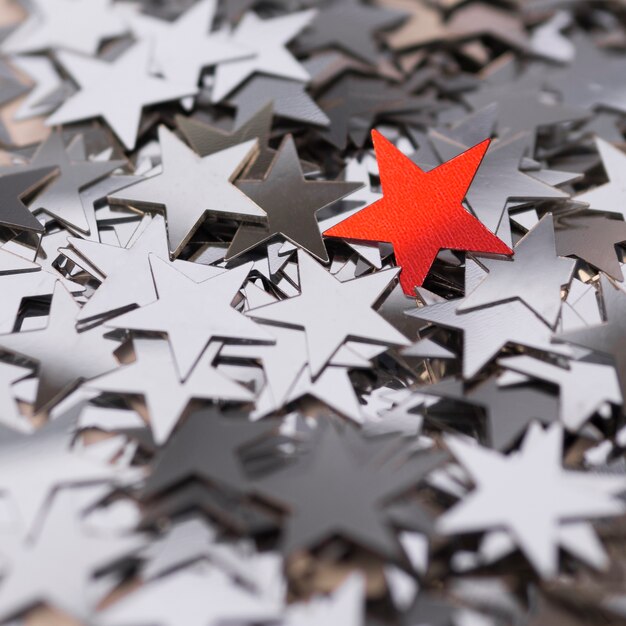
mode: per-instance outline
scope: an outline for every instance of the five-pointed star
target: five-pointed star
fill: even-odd
[[[463,330],[463,376],[469,378],[473,376],[509,343],[516,344],[556,354],[569,354],[551,342],[552,334],[551,328],[532,312],[527,306],[516,300],[463,312],[459,311],[459,307],[464,303],[464,299],[441,302],[407,312],[410,316],[446,327]],[[474,274],[477,267],[469,261],[466,264],[466,274]],[[471,281],[466,278],[466,287],[469,292]]]
[[[626,293],[617,287],[605,276],[601,275],[600,282],[605,322],[599,325],[582,328],[563,333],[557,336],[560,341],[564,341],[608,355],[613,358],[620,385],[622,397],[626,397]]]
[[[624,489],[624,477],[596,475],[564,470],[562,466],[563,430],[557,423],[544,431],[536,422],[529,428],[519,451],[506,455],[454,438],[446,439],[448,448],[460,463],[466,468],[477,488],[438,520],[437,529],[444,534],[453,534],[482,531],[491,528],[506,528],[514,537],[519,546],[542,577],[550,577],[557,573],[558,565],[558,531],[560,523],[582,519],[621,515],[624,511],[624,504],[615,496]]]
[[[151,303],[157,298],[150,265],[150,256],[153,255],[176,268],[198,282],[212,277],[222,272],[219,268],[177,260],[170,262],[164,218],[159,214],[151,218],[146,216],[125,248],[72,237],[68,238],[70,244],[103,278],[102,283],[83,307],[77,317],[78,321],[94,320],[112,312],[118,312],[134,306],[143,306]]]
[[[155,442],[160,445],[166,441],[193,399],[214,400],[247,401],[253,400],[253,394],[246,389],[225,376],[212,366],[208,350],[189,376],[181,383],[171,357],[171,353],[167,345],[163,340],[144,339],[135,339],[133,343],[136,357],[136,362],[108,373],[90,382],[89,387],[100,391],[139,395],[143,396],[150,418],[150,424]]]
[[[81,197],[81,191],[109,174],[122,165],[124,161],[111,161],[95,162],[84,159],[75,160],[69,152],[74,148],[82,148],[81,141],[74,141],[66,148],[60,132],[53,132],[39,147],[27,166],[14,166],[3,171],[14,172],[40,170],[44,168],[58,168],[58,176],[29,203],[30,212],[42,210],[70,227],[89,234],[90,228]]]
[[[332,425],[325,425],[316,437],[315,446],[296,463],[258,480],[258,491],[264,496],[284,505],[290,513],[286,520],[281,545],[284,552],[289,553],[299,549],[313,547],[337,534],[382,554],[398,556],[399,549],[382,510],[384,502],[418,484],[423,476],[441,462],[443,455],[434,453],[416,457],[403,464],[372,462],[387,446],[378,440],[367,439],[358,433],[347,429],[342,432]]]
[[[215,338],[230,341],[257,341],[271,344],[274,338],[265,329],[237,311],[231,305],[250,270],[250,265],[243,265],[199,283],[189,278],[158,257],[150,256],[151,267],[158,300],[152,303],[119,316],[106,325],[110,327],[140,331],[166,333],[181,379],[186,379],[210,341]]]
[[[604,184],[576,196],[577,201],[589,203],[589,209],[621,214],[626,220],[626,185],[623,180],[626,172],[626,154],[600,137],[595,137],[595,144],[602,161],[603,166],[609,181]]]
[[[139,535],[115,536],[98,534],[87,528],[81,518],[81,510],[70,491],[56,496],[47,515],[40,535],[33,541],[21,541],[13,535],[0,537],[0,554],[6,561],[6,572],[0,586],[0,616],[4,621],[30,609],[40,603],[56,608],[81,621],[89,619],[99,601],[111,585],[100,588],[100,594],[94,592],[93,577],[98,570],[130,557],[137,553],[145,542]],[[63,575],[53,575],[62,562]],[[67,558],[68,550],[72,550],[72,559]]]
[[[374,6],[366,5],[354,0],[341,0],[322,9],[311,23],[309,28],[299,37],[298,44],[305,52],[328,47],[339,48],[369,63],[375,63],[378,55],[377,47],[370,33],[390,28],[403,21],[404,14]]]
[[[511,200],[520,201],[568,197],[567,193],[547,184],[520,170],[520,163],[528,145],[528,133],[520,133],[513,137],[490,144],[467,194],[467,202],[478,219],[492,232],[497,232],[501,219],[507,215],[506,210],[507,203]],[[448,140],[447,135],[434,131],[429,134],[429,140],[442,160],[451,159],[470,147],[457,141]]]
[[[251,423],[241,411],[227,413],[214,406],[191,414],[173,435],[167,444],[155,459],[154,470],[145,484],[144,496],[149,498],[187,479],[196,478],[208,481],[216,485],[239,491],[248,490],[254,483],[252,477],[246,472],[240,452],[242,448],[273,433],[272,426],[264,422]]]
[[[255,153],[257,145],[256,140],[250,140],[205,157],[200,157],[165,127],[161,126],[158,130],[162,153],[162,173],[140,181],[109,196],[109,202],[138,208],[163,207],[165,211],[170,251],[173,256],[177,256],[208,214],[240,219],[260,221],[265,217],[265,211],[239,189],[232,182]]]
[[[217,0],[200,0],[172,21],[168,21],[136,12],[129,19],[131,30],[141,40],[150,42],[152,49],[152,61],[154,69],[165,77],[196,88],[201,71],[206,67],[247,57],[253,55],[245,47],[232,43],[224,33],[209,33],[215,14]]]
[[[515,257],[510,261],[486,260],[481,261],[488,273],[478,287],[468,294],[457,311],[466,311],[487,305],[518,299],[528,306],[554,329],[561,309],[561,289],[570,283],[576,262],[572,259],[560,258],[556,255],[554,230],[552,216],[548,214],[515,246]]]
[[[383,198],[325,232],[326,236],[368,241],[381,241],[393,243],[397,263],[401,268],[400,281],[406,295],[414,294],[414,287],[422,285],[436,256],[442,248],[448,248],[485,253],[512,254],[511,250],[476,219],[461,204],[489,143],[486,141],[428,172],[423,171],[378,132],[373,130],[372,135],[378,161],[383,192]]]
[[[38,386],[34,407],[35,413],[48,408],[71,390],[80,382],[97,376],[115,368],[118,363],[113,353],[117,346],[103,337],[107,330],[101,327],[96,327],[78,331],[76,327],[76,318],[80,307],[67,290],[57,282],[53,295],[48,323],[45,329],[19,332],[0,336],[0,349],[21,355],[38,362]],[[72,356],[61,361],[57,358],[61,352]]]
[[[34,4],[33,14],[14,32],[2,43],[1,50],[6,53],[25,53],[59,49],[68,49],[87,55],[95,55],[102,40],[123,34],[127,29],[121,17],[110,0],[37,0]]]
[[[316,15],[315,10],[307,10],[275,18],[262,20],[253,12],[247,12],[232,33],[232,42],[254,52],[253,58],[234,61],[217,66],[212,96],[214,102],[218,102],[228,95],[238,86],[255,73],[260,72],[289,79],[306,82],[309,78],[307,72],[284,46],[309,24]]]
[[[299,250],[298,261],[301,295],[254,309],[248,313],[251,317],[271,323],[305,328],[310,369],[313,377],[317,377],[342,345],[349,338],[387,345],[408,345],[406,338],[375,312],[371,308],[397,276],[397,271],[389,270],[342,283],[304,252]],[[332,293],[334,307],[319,306]]]
[[[590,215],[580,216],[564,217],[555,228],[557,253],[561,256],[576,256],[605,273],[615,280],[622,281],[623,277],[616,246],[626,242],[626,222],[610,219],[604,216]]]
[[[1,473],[0,482],[0,491],[9,496],[14,503],[18,520],[18,528],[25,536],[32,533],[37,522],[51,496],[60,489],[64,487],[89,484],[107,484],[114,480],[118,469],[71,448],[80,406],[74,407],[30,434],[24,434],[16,432],[3,433],[0,460]]]
[[[59,53],[58,58],[61,64],[78,83],[80,90],[66,101],[45,122],[50,126],[69,123],[101,116],[108,124],[126,148],[131,151],[135,146],[143,107],[154,104],[176,100],[193,94],[195,89],[187,84],[174,82],[149,75],[147,71],[151,51],[148,43],[137,43],[111,63],[68,53]]]
[[[499,364],[511,370],[558,385],[560,390],[560,419],[567,429],[576,433],[592,415],[607,402],[618,405],[623,401],[618,379],[613,367],[605,364],[580,361],[568,361],[566,368],[525,355],[520,355],[499,360]]]
[[[238,187],[267,213],[267,226],[241,225],[235,235],[226,255],[228,261],[279,235],[308,251],[312,255],[325,262],[329,260],[315,216],[316,212],[328,205],[342,198],[359,188],[361,184],[339,181],[307,181],[303,175],[293,138],[289,134],[282,142],[275,158],[265,178],[260,181],[245,180],[237,183]],[[294,197],[299,200],[294,203]]]
[[[0,225],[17,230],[25,230],[43,233],[44,227],[32,214],[22,200],[23,197],[31,194],[47,183],[57,170],[53,167],[44,167],[37,169],[5,174],[0,177]]]

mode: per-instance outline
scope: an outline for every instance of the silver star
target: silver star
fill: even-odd
[[[0,615],[3,620],[28,610],[38,603],[44,603],[80,620],[88,620],[104,594],[94,582],[93,576],[98,570],[133,555],[143,546],[144,542],[138,535],[112,536],[108,533],[99,533],[87,528],[81,520],[81,511],[71,491],[56,496],[46,517],[42,532],[34,541],[23,542],[14,536],[0,536],[0,554],[7,560],[6,573],[0,585]],[[63,575],[52,575],[61,562],[63,566]],[[109,581],[106,585],[108,591],[113,586]]]
[[[467,202],[478,219],[492,232],[496,232],[505,213],[507,202],[514,200],[531,200],[551,198],[565,198],[570,194],[542,182],[520,170],[520,164],[528,145],[528,133],[521,133],[508,139],[494,142],[490,145],[478,169],[467,194]],[[447,161],[471,147],[451,140],[438,132],[431,132],[428,137],[442,161]]]
[[[563,470],[562,464],[563,430],[558,424],[544,430],[535,422],[527,432],[520,450],[505,456],[500,453],[457,438],[446,438],[447,446],[460,463],[465,466],[477,488],[437,521],[437,531],[447,534],[475,532],[491,528],[505,527],[514,537],[519,546],[542,577],[555,576],[558,568],[558,532],[560,524],[584,519],[621,515],[624,511],[624,505],[616,496],[626,485],[623,477],[583,473]]]
[[[406,338],[370,308],[397,276],[398,270],[388,270],[358,279],[341,283],[305,252],[298,251],[298,261],[301,295],[256,309],[247,313],[252,317],[272,323],[305,328],[311,375],[318,376],[337,351],[348,338],[387,345],[408,345]]]
[[[575,199],[581,202],[589,203],[590,209],[594,210],[620,214],[626,220],[626,186],[624,177],[626,172],[626,154],[600,137],[595,137],[596,148],[602,160],[602,164],[609,180],[608,182],[595,188],[577,195]]]
[[[108,373],[90,382],[87,387],[101,391],[143,396],[150,418],[150,424],[155,442],[160,445],[167,440],[192,400],[196,399],[213,400],[248,401],[253,400],[253,394],[246,389],[225,376],[212,366],[213,355],[207,350],[189,376],[181,383],[171,357],[171,353],[166,342],[162,340],[146,339],[135,339],[133,343],[136,359],[134,363]]]
[[[114,4],[109,0],[35,0],[32,13],[25,22],[4,41],[1,48],[4,53],[25,53],[61,49],[68,49],[87,55],[95,55],[102,40],[122,35],[127,29],[121,16],[116,10]]]
[[[471,378],[509,343],[558,354],[569,354],[551,343],[552,333],[550,328],[527,307],[519,301],[513,301],[465,312],[460,312],[459,307],[464,304],[464,298],[435,304],[407,312],[410,316],[450,328],[463,330],[463,377]],[[476,273],[476,267],[469,258],[466,262],[466,274]],[[469,293],[471,281],[466,278],[466,288]]]
[[[138,182],[108,197],[109,202],[142,208],[163,207],[166,215],[169,245],[172,255],[178,255],[208,214],[255,221],[262,221],[266,216],[265,211],[233,184],[234,180],[258,150],[258,140],[251,140],[204,157],[199,156],[165,127],[161,126],[159,130],[159,140],[161,145],[163,170],[160,174]]]
[[[218,102],[228,95],[239,85],[255,73],[259,72],[303,82],[309,79],[308,73],[284,46],[310,23],[317,13],[313,10],[307,10],[275,18],[262,20],[253,12],[246,13],[233,32],[232,39],[234,43],[251,49],[255,54],[254,58],[239,60],[217,66],[212,96],[214,102]]]
[[[32,434],[13,433],[9,436],[4,436],[0,445],[0,490],[9,497],[15,506],[18,522],[17,527],[23,535],[31,534],[46,504],[54,492],[64,487],[88,484],[111,483],[118,476],[122,479],[122,474],[119,469],[84,452],[71,449],[80,405],[69,410],[59,417],[47,423]]]
[[[537,314],[554,329],[561,309],[561,289],[570,283],[576,262],[572,259],[557,257],[552,215],[548,214],[515,246],[515,256],[509,261],[501,261],[484,259],[480,262],[489,272],[479,286],[467,295],[457,310],[461,312],[492,304],[519,299]]]
[[[129,20],[132,31],[140,40],[150,42],[152,50],[152,60],[154,69],[165,77],[196,88],[200,74],[205,67],[236,60],[254,55],[244,47],[231,42],[225,33],[209,33],[217,6],[217,0],[200,0],[171,22],[134,11]]]
[[[97,277],[102,277],[102,283],[83,307],[77,317],[78,321],[92,320],[114,312],[134,306],[143,306],[152,302],[157,298],[150,265],[150,255],[154,255],[198,282],[212,277],[225,271],[215,267],[178,260],[170,261],[168,249],[165,222],[162,216],[156,215],[151,218],[146,216],[125,248],[72,237],[67,239],[72,246],[94,269],[85,268]],[[80,259],[73,259],[81,265]]]
[[[33,156],[28,166],[14,166],[8,171],[16,172],[33,170],[43,167],[58,167],[59,174],[35,199],[29,202],[30,212],[44,211],[64,224],[83,233],[89,233],[90,227],[81,196],[81,191],[103,178],[122,165],[124,161],[112,161],[96,162],[86,160],[84,156],[84,145],[80,137],[76,138],[66,147],[60,132],[53,132],[39,147]],[[73,158],[74,151],[80,154],[80,159]]]
[[[620,405],[622,400],[619,382],[614,368],[609,365],[578,361],[569,361],[565,368],[524,355],[499,359],[499,364],[513,371],[558,385],[560,389],[560,419],[567,429],[576,433],[591,416],[607,402]]]
[[[237,186],[261,206],[267,213],[267,223],[262,225],[243,225],[239,227],[227,252],[226,259],[230,260],[280,236],[301,247],[324,262],[328,262],[328,256],[315,215],[321,209],[339,200],[360,187],[359,183],[320,180],[307,181],[303,174],[294,141],[292,135],[287,135],[283,140],[265,177],[261,180],[241,180]],[[298,198],[298,202],[294,205],[293,198]]]
[[[50,126],[84,120],[102,116],[127,149],[131,150],[135,147],[143,106],[176,100],[194,94],[194,89],[187,84],[181,84],[150,76],[147,71],[150,55],[150,48],[148,43],[137,43],[111,63],[74,54],[62,52],[56,55],[62,65],[76,81],[81,89],[69,99],[46,120],[46,124]]]
[[[273,342],[273,337],[263,328],[234,309],[231,304],[249,273],[250,264],[241,266],[199,283],[195,282],[157,257],[150,256],[151,267],[158,297],[157,301],[122,315],[108,323],[109,327],[152,332],[167,333],[178,371],[182,380],[186,379],[211,339],[246,341]]]
[[[58,283],[54,289],[48,323],[45,329],[20,332],[0,336],[0,347],[38,362],[38,386],[34,408],[35,412],[48,408],[66,394],[81,381],[97,376],[116,367],[118,363],[113,354],[116,344],[104,339],[105,330],[101,326],[81,331],[76,330],[76,317],[80,307],[65,288]],[[59,355],[72,355],[65,358]]]

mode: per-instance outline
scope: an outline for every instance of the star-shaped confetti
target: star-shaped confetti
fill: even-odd
[[[242,181],[238,183],[238,188],[267,213],[267,225],[253,226],[244,225],[239,228],[228,250],[226,258],[232,259],[279,235],[304,249],[321,260],[328,261],[328,255],[321,236],[315,215],[322,208],[344,197],[360,187],[360,183],[354,183],[338,181],[305,181],[299,162],[293,138],[288,135],[283,141],[265,178],[260,181]],[[294,220],[294,206],[291,199],[295,197],[299,199],[297,206],[297,216]]]
[[[270,333],[236,310],[231,305],[250,270],[249,265],[243,265],[233,270],[222,272],[213,278],[200,282],[196,282],[157,257],[151,257],[150,262],[158,299],[154,302],[119,316],[107,324],[111,327],[140,331],[166,333],[168,338],[180,377],[186,379],[209,342],[213,339],[240,341],[244,340],[272,343],[273,339]]]
[[[438,528],[445,533],[473,532],[491,527],[503,527],[507,529],[541,576],[549,577],[558,571],[558,546],[555,540],[559,524],[581,519],[619,515],[623,512],[623,504],[615,497],[625,487],[621,477],[590,476],[562,468],[563,431],[557,424],[546,430],[535,424],[529,428],[519,451],[506,456],[457,439],[447,439],[447,446],[461,464],[466,468],[477,488],[438,520]],[[527,514],[533,510],[533,524],[528,522]],[[528,481],[533,481],[534,488],[527,489]],[[536,506],[537,499],[541,500],[541,506]]]
[[[152,76],[147,71],[151,52],[148,42],[137,43],[114,61],[110,62],[85,57],[67,52],[59,53],[59,60],[79,86],[79,91],[65,102],[45,122],[51,126],[100,117],[104,119],[127,149],[134,148],[139,130],[141,116],[143,107],[163,102],[174,101],[194,93],[195,88],[190,85]]]
[[[325,232],[325,236],[367,241],[385,241],[393,244],[397,263],[402,269],[399,279],[406,295],[414,294],[414,287],[422,285],[437,254],[442,248],[497,254],[512,254],[511,249],[479,223],[461,204],[487,148],[489,141],[479,144],[457,157],[428,172],[424,172],[375,130],[372,134],[383,188],[383,198]]]
[[[80,382],[96,376],[115,368],[119,364],[113,353],[118,343],[104,337],[108,329],[101,327],[77,329],[76,318],[80,307],[66,288],[57,283],[53,294],[47,327],[40,330],[28,330],[0,336],[0,346],[3,350],[23,356],[37,363],[38,386],[34,406],[36,412],[48,408]],[[71,351],[75,358],[66,360],[61,368],[56,357],[59,350]]]
[[[232,183],[256,151],[256,141],[252,140],[239,144],[205,157],[200,157],[163,126],[158,129],[162,153],[162,173],[134,184],[108,197],[110,202],[126,206],[163,208],[166,216],[169,245],[171,254],[176,257],[207,215],[211,214],[257,221],[262,221],[266,213]]]
[[[267,322],[289,326],[303,327],[305,331],[310,368],[313,376],[317,376],[343,343],[349,338],[394,345],[407,345],[405,337],[368,307],[376,301],[396,277],[397,272],[392,270],[342,283],[330,275],[313,259],[301,251],[298,256],[301,295],[279,302],[255,309],[248,314],[253,318]],[[337,308],[330,310],[319,309],[316,305],[322,294],[331,290],[335,293]]]

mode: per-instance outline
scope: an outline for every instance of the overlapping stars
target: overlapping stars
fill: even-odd
[[[626,90],[626,8],[618,1],[344,0],[0,0],[0,619],[1,623],[109,626],[485,626],[622,624],[624,619],[626,480],[626,291],[623,271],[626,240]]]

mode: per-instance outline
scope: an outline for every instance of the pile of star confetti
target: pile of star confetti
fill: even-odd
[[[626,3],[616,0],[0,0],[0,624],[15,626],[618,626],[626,624],[626,175]]]

